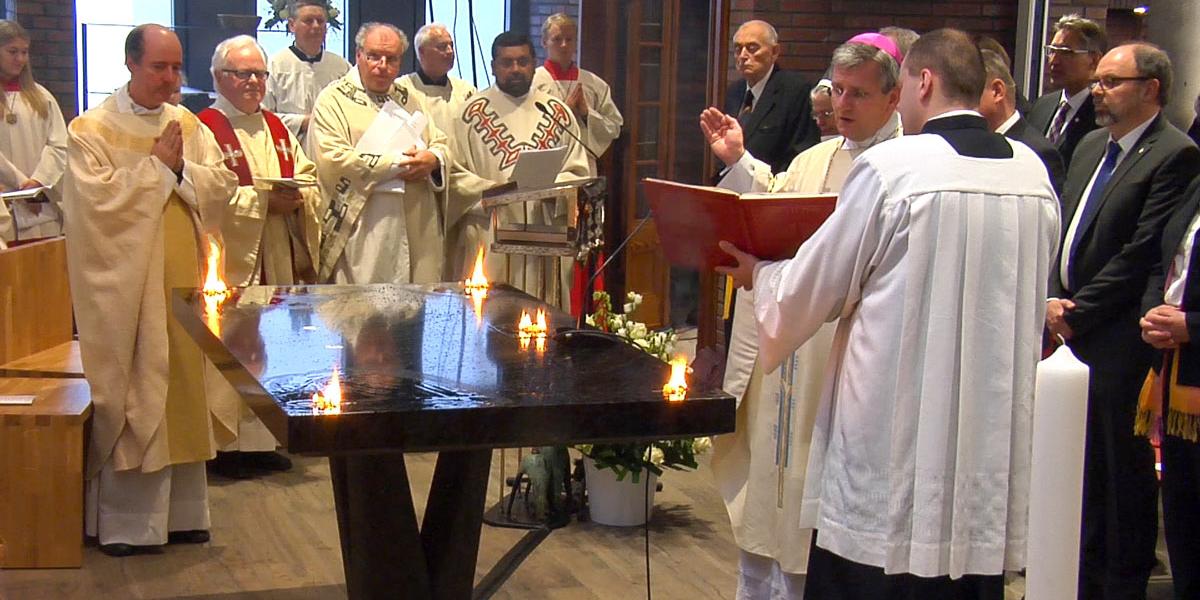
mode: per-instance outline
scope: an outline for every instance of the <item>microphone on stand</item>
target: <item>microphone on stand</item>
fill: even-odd
[[[543,114],[550,118],[551,122],[557,125],[570,136],[579,143],[581,147],[599,163],[601,159],[599,155],[594,152],[581,138],[572,131],[554,119],[552,114],[546,105],[540,101],[535,101],[535,107]]]

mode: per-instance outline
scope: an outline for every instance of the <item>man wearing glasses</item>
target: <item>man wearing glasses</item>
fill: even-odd
[[[1036,100],[1028,116],[1029,122],[1057,147],[1065,163],[1069,166],[1076,147],[1085,134],[1097,128],[1094,106],[1088,86],[1098,62],[1107,49],[1107,38],[1103,29],[1093,21],[1073,14],[1062,17],[1054,26],[1055,34],[1051,42],[1045,49],[1047,57],[1047,70],[1051,87],[1060,89],[1044,95]]]
[[[1116,47],[1099,61],[1092,93],[1099,128],[1079,141],[1061,197],[1063,233],[1059,256],[1051,272],[1045,325],[1052,335],[1061,336],[1081,360],[1091,368],[1085,461],[1080,598],[1144,598],[1149,574],[1154,565],[1157,534],[1156,481],[1153,450],[1145,438],[1134,437],[1134,418],[1141,385],[1151,364],[1153,349],[1140,339],[1141,298],[1149,275],[1159,263],[1161,231],[1200,165],[1200,150],[1160,114],[1172,86],[1172,66],[1166,53],[1150,44],[1140,43]]]
[[[342,283],[427,283],[441,280],[444,261],[442,211],[449,154],[446,137],[430,119],[422,97],[396,81],[408,43],[405,33],[390,24],[372,22],[362,25],[356,35],[356,68],[321,91],[314,108],[309,142],[318,170],[321,190],[328,207],[323,216],[318,281]],[[386,108],[390,119],[401,119],[422,143],[403,148],[360,147],[360,141]]]

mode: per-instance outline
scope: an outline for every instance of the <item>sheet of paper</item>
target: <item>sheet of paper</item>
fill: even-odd
[[[32,405],[36,396],[33,395],[0,395],[0,405]]]
[[[566,157],[567,146],[536,150],[521,150],[509,180],[515,181],[520,189],[543,187],[548,186],[553,183],[561,171]]]
[[[254,177],[254,181],[259,187],[268,189],[276,185],[297,189],[317,186],[316,180],[276,177]]]
[[[420,150],[428,148],[422,137],[428,123],[428,117],[421,112],[410,113],[393,101],[388,99],[373,122],[356,145],[356,151],[373,154],[384,154],[389,153],[398,154],[413,148]],[[373,192],[403,192],[405,188],[403,179],[396,178],[377,184]]]
[[[44,187],[36,187],[25,190],[13,190],[0,193],[0,199],[9,202],[20,200],[34,200],[47,189]]]

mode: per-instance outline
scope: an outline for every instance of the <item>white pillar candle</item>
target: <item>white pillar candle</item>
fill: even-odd
[[[1033,408],[1031,481],[1029,505],[1026,582],[1026,599],[1031,600],[1069,600],[1077,597],[1084,458],[1088,395],[1089,368],[1064,345],[1038,364]]]

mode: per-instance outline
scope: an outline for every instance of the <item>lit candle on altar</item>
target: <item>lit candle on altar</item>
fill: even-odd
[[[314,409],[321,414],[335,414],[340,413],[340,407],[342,400],[342,392],[340,382],[339,369],[335,366],[333,372],[332,377],[323,389],[314,393],[312,400]]]
[[[527,349],[532,341],[537,352],[544,352],[548,331],[548,322],[546,314],[541,308],[536,311],[536,321],[527,311],[523,310],[516,330],[521,350]]]
[[[685,399],[688,387],[686,375],[688,370],[688,365],[686,357],[677,357],[671,361],[671,374],[669,380],[663,387],[663,397],[670,401],[680,401]]]
[[[206,275],[202,290],[205,307],[206,324],[215,335],[220,336],[220,329],[219,308],[229,295],[229,289],[221,278],[219,272],[221,249],[214,236],[209,235],[208,240],[208,246]]]
[[[1080,543],[1085,432],[1087,416],[1089,369],[1064,344],[1037,366],[1032,422],[1032,441],[1028,520],[1026,596],[1029,600],[1050,600],[1076,597],[1080,554],[1063,549],[1078,548]]]
[[[464,283],[464,288],[467,294],[471,297],[475,313],[477,318],[477,322],[482,323],[482,307],[483,301],[487,296],[489,284],[484,272],[484,247],[480,245],[472,273],[467,278]]]

